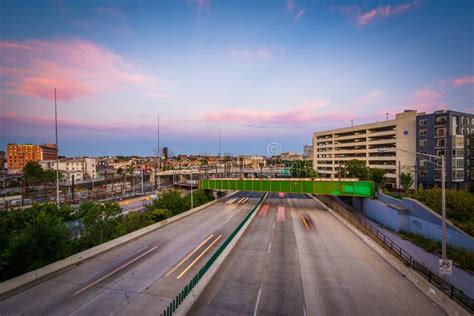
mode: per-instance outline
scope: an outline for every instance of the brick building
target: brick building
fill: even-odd
[[[27,144],[7,144],[7,156],[8,170],[10,173],[15,172],[19,172],[24,166],[27,162],[32,161],[49,160],[53,160],[57,159],[58,151],[56,148],[55,144],[43,144],[39,145]]]

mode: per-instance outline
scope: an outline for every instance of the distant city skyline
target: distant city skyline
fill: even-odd
[[[474,106],[474,28],[473,21],[474,3],[470,1],[438,1],[420,0],[355,2],[273,1],[252,2],[189,0],[163,2],[109,1],[85,2],[51,1],[3,1],[0,8],[0,150],[6,150],[7,143],[54,143],[54,88],[58,90],[59,155],[72,156],[139,155],[152,156],[156,154],[156,116],[160,116],[160,144],[176,154],[219,153],[219,131],[222,131],[222,153],[267,155],[267,144],[278,142],[283,152],[303,152],[303,145],[310,144],[313,132],[335,128],[383,120],[407,109],[428,112],[443,109],[472,113]]]

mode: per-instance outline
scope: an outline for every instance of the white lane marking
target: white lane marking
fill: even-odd
[[[269,254],[270,252],[272,243],[270,242],[269,244],[267,253]]]
[[[303,305],[303,316],[307,316],[306,309],[305,305]]]
[[[275,227],[275,223],[273,223],[272,229],[276,228]]]
[[[117,272],[121,270],[131,264],[158,248],[157,245],[146,252],[142,254],[128,262],[117,268],[111,272],[92,283],[75,292],[73,296],[77,295],[100,282],[105,279]]]
[[[257,314],[258,307],[261,293],[261,288],[259,288],[258,295],[257,294],[257,299],[255,307],[254,314],[252,315],[256,316]]]

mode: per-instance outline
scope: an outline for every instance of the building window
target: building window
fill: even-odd
[[[427,167],[428,165],[428,161],[425,159],[420,159],[419,164],[420,167]]]
[[[445,125],[446,123],[446,116],[444,115],[440,116],[437,116],[435,121],[436,125]]]
[[[452,168],[458,168],[456,169],[464,168],[464,159],[453,159],[452,162]]]
[[[419,142],[419,146],[423,147],[426,146],[427,146],[427,140],[425,139],[420,139]]]
[[[446,128],[437,128],[436,131],[436,136],[441,137],[445,137],[446,135]]]
[[[462,148],[456,148],[458,149],[453,149],[452,152],[452,156],[455,157],[464,157],[464,149]]]
[[[445,150],[436,150],[436,155],[439,156],[445,156]]]
[[[419,136],[427,136],[427,129],[420,129],[419,132]]]
[[[455,181],[464,180],[464,174],[463,170],[453,170],[452,173],[452,180]]]
[[[444,139],[437,139],[436,142],[436,147],[445,147],[446,145],[446,140]]]
[[[426,126],[427,124],[427,119],[420,119],[419,122],[419,126]],[[474,118],[473,120],[473,125],[474,123]]]
[[[426,169],[420,169],[419,174],[420,177],[427,177],[428,175],[428,173]]]

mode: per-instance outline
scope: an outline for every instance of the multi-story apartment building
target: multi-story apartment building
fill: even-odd
[[[8,168],[9,172],[19,172],[24,167],[26,163],[30,161],[51,160],[57,159],[58,151],[56,148],[55,144],[44,144],[40,145],[26,144],[7,144],[7,156]]]
[[[474,115],[460,112],[440,110],[430,114],[420,113],[417,117],[417,136],[416,151],[439,156],[444,156],[446,160],[446,188],[464,189],[469,187],[470,175],[470,135],[474,134]],[[441,167],[429,162],[421,158],[417,158],[417,165],[418,172],[417,181],[419,187],[427,187],[440,186],[441,180]]]
[[[399,188],[399,173],[407,170],[413,172],[416,160],[415,156],[404,151],[414,152],[416,148],[416,122],[417,112],[411,110],[401,113],[397,113],[395,119],[319,132],[313,133],[313,167],[320,177],[336,178],[344,174],[344,166],[350,160],[354,159],[362,161],[369,167],[385,169],[387,181],[386,186]]]

